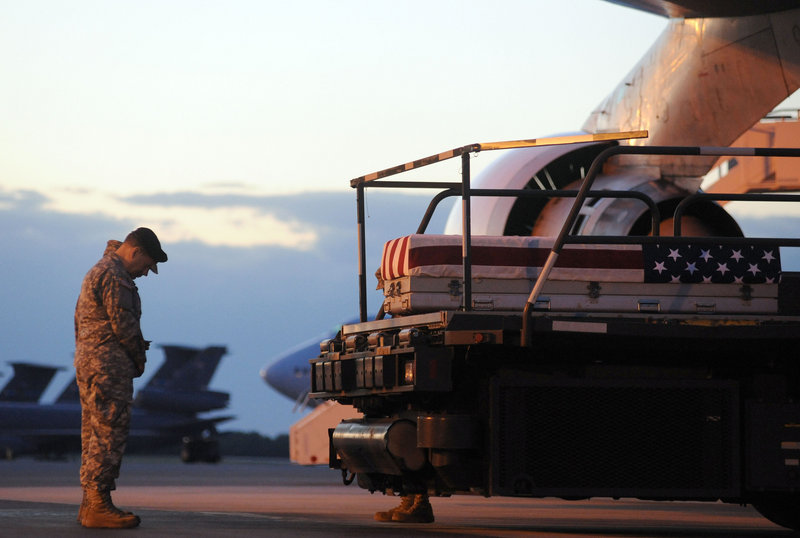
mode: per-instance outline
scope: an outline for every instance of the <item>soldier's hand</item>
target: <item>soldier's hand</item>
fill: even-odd
[[[144,348],[145,350],[149,350],[151,342],[152,341],[146,340],[144,340]]]
[[[143,375],[145,368],[146,359],[143,356],[143,360],[141,362],[137,361],[133,361],[136,368],[136,373],[135,377],[139,377]]]

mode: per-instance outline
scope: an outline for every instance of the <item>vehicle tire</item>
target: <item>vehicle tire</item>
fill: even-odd
[[[766,518],[776,524],[796,531],[800,531],[800,494],[788,493],[783,494],[777,493],[766,493],[759,496],[751,502],[758,512]]]

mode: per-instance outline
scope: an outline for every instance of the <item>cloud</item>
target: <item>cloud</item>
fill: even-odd
[[[36,206],[45,211],[69,215],[92,215],[112,219],[145,223],[157,230],[160,238],[166,242],[194,241],[213,246],[249,247],[264,246],[276,246],[299,250],[312,250],[321,238],[318,230],[308,226],[302,215],[287,213],[284,207],[274,201],[269,205],[270,197],[248,196],[238,192],[206,195],[184,193],[120,196],[99,190],[66,188],[48,191],[47,195],[33,191],[17,191],[3,192],[0,196],[0,210],[7,210],[25,205]]]
[[[319,240],[318,234],[313,230],[304,229],[304,224],[298,221],[283,222],[273,215],[261,213],[256,208],[237,206],[228,206],[212,209],[188,208],[169,208],[166,213],[160,208],[145,209],[141,214],[158,227],[160,236],[166,241],[176,242],[183,241],[198,241],[211,246],[253,247],[258,246],[278,246],[300,250],[311,250]]]
[[[48,198],[42,194],[32,190],[21,190],[7,191],[0,189],[0,211],[5,210],[9,210],[17,208],[31,210],[41,207]]]

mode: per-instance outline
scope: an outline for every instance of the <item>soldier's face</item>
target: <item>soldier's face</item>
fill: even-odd
[[[132,278],[137,278],[141,276],[147,276],[156,262],[142,249],[137,247],[135,250],[131,266],[129,272]]]

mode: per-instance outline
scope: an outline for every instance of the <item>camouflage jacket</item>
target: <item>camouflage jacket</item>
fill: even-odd
[[[84,278],[75,311],[75,335],[76,343],[75,368],[85,367],[116,374],[128,374],[135,378],[143,374],[146,358],[145,351],[146,347],[140,328],[141,304],[137,287],[115,252],[121,243],[111,239],[102,257],[88,272]]]

